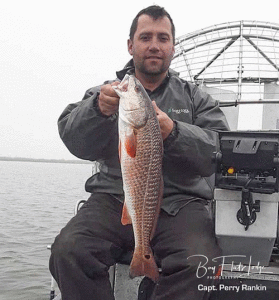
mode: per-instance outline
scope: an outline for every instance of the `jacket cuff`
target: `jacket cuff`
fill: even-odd
[[[178,128],[177,123],[174,119],[173,121],[174,123],[173,128],[171,132],[167,138],[165,139],[164,144],[164,148],[168,148],[176,139],[178,136]]]

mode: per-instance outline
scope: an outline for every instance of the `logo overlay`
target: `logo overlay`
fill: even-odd
[[[239,285],[229,285],[222,282],[219,283],[219,280],[225,279],[249,278],[253,273],[258,275],[263,274],[273,274],[273,272],[268,272],[266,266],[261,266],[259,261],[257,265],[251,265],[252,258],[250,255],[249,259],[249,263],[244,265],[244,264],[238,261],[242,258],[246,258],[246,255],[235,255],[221,256],[213,258],[212,261],[214,264],[210,263],[209,259],[203,255],[193,255],[186,258],[189,260],[195,258],[195,261],[198,257],[200,259],[197,267],[196,273],[196,277],[200,279],[205,277],[209,280],[213,280],[214,284],[210,285],[198,284],[198,291],[205,291],[209,292],[214,291],[232,291],[236,292],[245,291],[265,291],[267,290],[266,286],[261,284],[249,285],[242,283]],[[236,264],[233,259],[238,260]]]

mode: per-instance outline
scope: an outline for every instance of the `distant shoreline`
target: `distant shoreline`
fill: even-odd
[[[10,161],[29,162],[34,162],[53,163],[59,163],[78,164],[92,164],[92,162],[84,160],[73,160],[55,159],[39,159],[33,158],[15,157],[0,157],[0,161]]]

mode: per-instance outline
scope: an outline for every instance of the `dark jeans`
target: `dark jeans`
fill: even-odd
[[[50,271],[57,282],[61,291],[63,300],[110,300],[114,299],[109,280],[108,268],[120,259],[122,253],[134,247],[133,233],[131,225],[123,226],[120,221],[123,205],[108,194],[93,194],[56,238],[51,250],[50,265]],[[199,265],[204,263],[208,258],[207,270],[215,266],[211,259],[221,255],[220,249],[217,245],[213,229],[213,225],[203,201],[193,201],[182,208],[176,216],[171,216],[161,210],[156,233],[151,243],[156,259],[162,270],[158,284],[154,286],[153,294],[151,299],[162,300],[193,300],[208,299],[208,292],[201,291],[201,287],[212,285],[212,280],[208,275],[215,275],[209,271],[204,274],[197,272]],[[204,267],[199,270],[204,271]]]

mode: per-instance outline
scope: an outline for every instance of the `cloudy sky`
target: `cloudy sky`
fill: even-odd
[[[74,158],[67,150],[58,136],[57,127],[57,119],[67,104],[81,100],[87,89],[104,81],[115,77],[115,71],[122,68],[130,58],[127,52],[126,42],[128,37],[130,25],[137,12],[147,6],[154,4],[164,6],[171,15],[176,27],[177,37],[216,24],[244,20],[252,20],[279,23],[278,11],[279,5],[277,0],[268,0],[261,2],[246,0],[237,0],[229,2],[212,0],[208,1],[150,1],[146,0],[136,1],[97,1],[29,0],[22,1],[8,0],[1,4],[0,15],[0,129],[0,156],[66,159]]]

